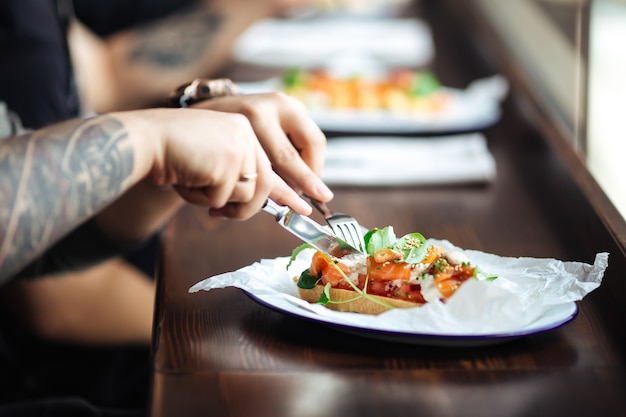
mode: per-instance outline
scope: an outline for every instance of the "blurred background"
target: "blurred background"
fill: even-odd
[[[572,145],[586,163],[591,173],[623,216],[626,216],[626,177],[621,159],[626,151],[626,130],[623,104],[626,97],[626,55],[623,49],[626,39],[626,0],[469,0],[477,5],[517,59],[517,63],[531,79],[554,117],[573,139]],[[325,19],[349,18],[367,21],[396,19],[420,13],[420,5],[429,0],[413,1],[367,1],[363,0],[341,1],[328,1],[297,16],[304,23],[315,17]],[[411,35],[414,43],[406,42],[395,51],[393,46],[403,44],[392,40],[391,34],[385,39],[387,63],[391,66],[402,65],[412,68],[427,68],[436,52],[426,26],[421,29],[397,33],[398,39]],[[344,52],[337,55],[322,53],[329,59],[328,66],[342,67],[344,73],[359,73],[380,71],[381,56],[370,59]],[[493,120],[477,122],[477,127],[483,127]],[[445,122],[434,129],[446,130]],[[352,31],[345,26],[346,37]],[[481,118],[477,113],[471,117]],[[497,101],[502,97],[491,97]]]

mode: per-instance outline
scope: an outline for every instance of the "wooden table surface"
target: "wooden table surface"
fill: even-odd
[[[521,117],[510,99],[504,106],[503,120],[485,132],[498,166],[497,180],[488,185],[437,187],[369,188],[336,188],[332,209],[353,214],[367,227],[393,225],[398,235],[418,230],[426,236],[447,239],[461,247],[480,250],[504,256],[533,256],[592,262],[596,252],[611,251],[610,265],[601,287],[578,303],[579,315],[562,328],[492,346],[464,347],[441,347],[387,342],[348,334],[315,323],[284,315],[260,305],[235,288],[188,294],[190,285],[219,273],[235,270],[261,259],[288,255],[299,242],[276,224],[271,216],[261,213],[244,223],[210,219],[203,208],[187,207],[177,215],[166,230],[159,276],[153,350],[151,416],[321,417],[410,416],[626,416],[625,310],[622,298],[626,268],[624,258],[549,146]]]

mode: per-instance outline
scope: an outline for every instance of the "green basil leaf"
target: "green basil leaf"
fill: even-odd
[[[426,256],[429,248],[425,245],[422,246],[413,248],[408,251],[403,251],[404,255],[404,261],[409,264],[417,264],[421,262]]]
[[[416,264],[421,262],[426,257],[428,248],[426,239],[422,234],[415,232],[406,235],[399,239],[398,240],[395,249],[400,251],[404,254],[403,261],[410,264]]]
[[[380,229],[374,228],[371,229],[365,233],[364,238],[364,243],[365,247],[364,249],[367,253],[367,249],[369,245],[370,240],[374,233],[375,233]]]
[[[369,255],[373,255],[376,252],[381,249],[388,248],[392,248],[396,242],[396,237],[392,226],[388,226],[381,229],[373,229],[369,231],[366,235],[368,235],[368,239],[366,241],[366,251]]]
[[[301,274],[298,280],[297,285],[299,287],[305,289],[310,289],[314,288],[317,284],[319,280],[319,277],[310,274],[310,270],[311,269],[307,268]]]

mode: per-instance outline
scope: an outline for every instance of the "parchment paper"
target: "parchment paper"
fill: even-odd
[[[261,299],[266,304],[276,307],[280,310],[311,318],[319,317],[328,322],[378,330],[441,335],[485,335],[521,331],[539,323],[549,325],[563,310],[563,306],[580,300],[589,293],[600,286],[608,261],[608,253],[598,253],[593,264],[546,259],[522,257],[504,257],[473,250],[463,250],[444,240],[429,239],[429,243],[465,253],[472,263],[487,273],[498,275],[497,279],[490,281],[469,280],[446,302],[432,302],[420,307],[409,309],[394,309],[377,316],[333,311],[321,305],[308,303],[299,298],[294,278],[309,266],[313,250],[302,251],[287,271],[288,257],[265,259],[236,271],[215,276],[199,282],[190,288],[190,292],[229,287],[237,287]]]

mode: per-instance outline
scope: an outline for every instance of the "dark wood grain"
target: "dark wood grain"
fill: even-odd
[[[243,223],[210,219],[203,208],[187,207],[175,217],[165,232],[155,317],[151,414],[156,417],[183,416],[299,417],[340,416],[352,417],[407,416],[574,416],[626,416],[625,308],[622,299],[626,263],[618,245],[581,186],[571,166],[538,126],[522,116],[517,101],[510,98],[504,105],[503,121],[485,132],[499,169],[496,182],[485,186],[458,187],[338,188],[332,208],[353,214],[367,227],[393,225],[398,234],[419,231],[430,237],[445,238],[460,246],[508,256],[546,257],[591,262],[597,252],[610,251],[610,264],[602,286],[578,304],[580,312],[574,321],[554,331],[526,337],[495,346],[452,348],[393,343],[356,336],[297,318],[286,316],[257,304],[240,291],[232,288],[189,294],[188,287],[205,278],[240,268],[260,259],[288,255],[300,242],[276,225],[271,217],[262,213]],[[449,83],[460,84],[493,71],[466,42],[467,34],[460,29],[443,28],[446,9],[429,6],[422,12],[433,21],[438,49],[437,68]]]

